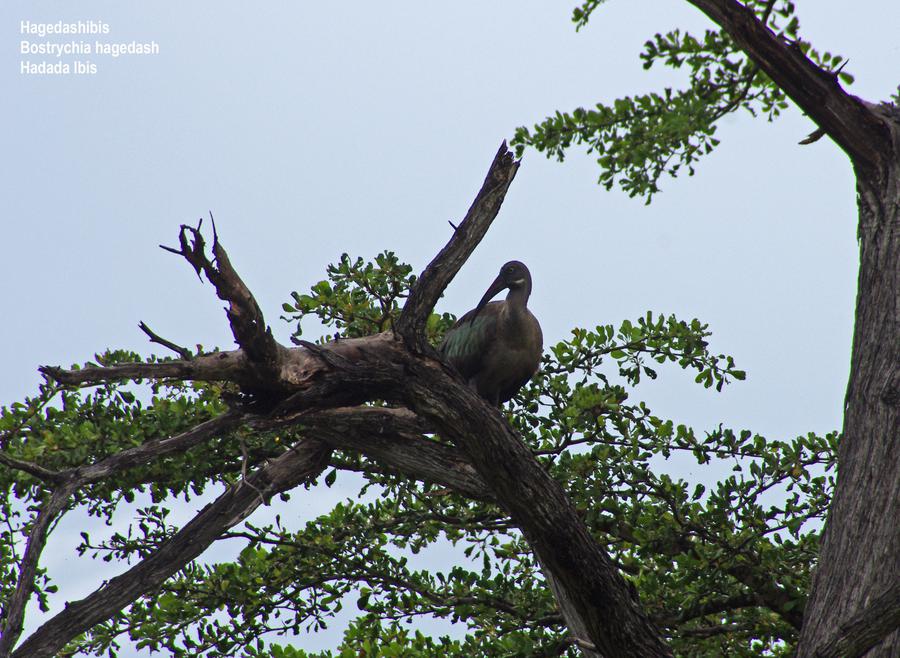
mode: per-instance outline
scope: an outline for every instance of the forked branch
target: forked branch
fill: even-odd
[[[145,593],[153,590],[198,556],[224,532],[244,519],[266,499],[318,476],[327,464],[331,449],[317,441],[307,440],[287,451],[280,457],[260,468],[246,481],[242,480],[231,486],[213,503],[209,505],[151,555],[104,585],[82,600],[73,602],[38,629],[12,654],[13,658],[49,658],[56,655],[72,639],[115,614]]]
[[[779,38],[756,16],[753,10],[734,0],[688,0],[729,34],[760,68],[770,78],[848,154],[856,167],[870,173],[880,171],[884,165],[885,150],[890,138],[887,127],[875,112],[858,98],[847,93],[842,89],[835,73],[821,69],[797,47]]]
[[[260,372],[260,379],[270,378],[277,370],[282,347],[275,341],[270,328],[266,324],[261,310],[253,295],[233,268],[225,250],[219,241],[213,220],[213,240],[212,251],[214,262],[207,258],[205,241],[200,231],[202,220],[196,228],[182,225],[179,236],[179,249],[161,246],[164,250],[180,255],[190,263],[200,277],[203,273],[215,288],[218,297],[229,304],[226,311],[236,343],[246,354],[249,360]]]
[[[519,167],[519,163],[504,141],[496,154],[481,188],[462,222],[455,229],[451,239],[424,270],[411,290],[396,325],[396,331],[410,347],[423,351],[427,349],[424,328],[429,315],[447,286],[483,238],[496,216]]]

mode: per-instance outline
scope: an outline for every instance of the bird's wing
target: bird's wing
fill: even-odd
[[[474,309],[461,317],[453,327],[447,331],[440,348],[441,354],[468,380],[477,374],[483,365],[484,361],[484,356],[491,348],[496,336],[498,320],[497,316],[501,302],[492,302],[484,307],[475,319],[471,319],[475,312]]]

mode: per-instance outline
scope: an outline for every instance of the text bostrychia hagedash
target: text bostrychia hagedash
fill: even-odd
[[[528,267],[518,261],[510,261],[502,266],[499,274],[475,308],[464,315],[448,331],[440,347],[441,353],[463,376],[478,394],[493,404],[498,406],[512,398],[520,388],[528,382],[538,369],[542,352],[542,333],[540,324],[526,306],[533,286]],[[505,301],[487,302],[504,288],[509,290]]]

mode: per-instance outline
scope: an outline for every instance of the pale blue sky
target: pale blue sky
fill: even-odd
[[[368,257],[389,248],[420,270],[449,238],[449,225],[464,215],[501,140],[552,112],[678,83],[679,75],[663,70],[643,71],[637,56],[644,39],[675,27],[705,30],[706,19],[683,0],[615,1],[599,9],[589,28],[575,34],[566,2],[343,3],[5,0],[0,7],[0,83],[3,93],[0,174],[0,273],[7,320],[0,325],[0,403],[7,404],[35,390],[37,365],[76,363],[109,346],[152,351],[136,325],[142,320],[174,342],[229,348],[232,340],[218,299],[184,262],[155,246],[175,242],[178,225],[214,212],[222,241],[281,339],[286,343],[290,328],[277,317],[291,290],[306,290],[342,252]],[[839,428],[848,367],[857,265],[855,195],[849,161],[828,139],[803,148],[796,143],[815,127],[794,108],[773,125],[738,114],[721,125],[719,150],[699,163],[695,178],[668,179],[651,206],[595,185],[598,171],[590,158],[574,153],[562,166],[529,151],[494,228],[450,288],[439,309],[461,313],[474,305],[502,262],[516,258],[528,263],[535,281],[531,306],[543,325],[547,344],[564,338],[571,327],[620,322],[651,309],[711,323],[713,349],[732,354],[750,377],[719,395],[703,390],[677,371],[642,389],[654,410],[701,429],[723,423],[780,437]],[[900,2],[797,0],[802,35],[821,49],[844,54],[857,81],[849,90],[871,101],[888,98],[900,80]],[[19,20],[101,20],[111,25],[106,40],[158,41],[159,56],[95,60],[99,70],[91,77],[39,78],[19,75]]]

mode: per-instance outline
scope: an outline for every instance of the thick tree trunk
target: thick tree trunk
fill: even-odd
[[[838,656],[900,656],[900,609],[896,596],[884,598],[886,592],[900,583],[900,162],[894,162],[877,176],[860,175],[858,181],[860,268],[850,377],[846,397],[843,431],[838,456],[838,480],[823,539],[818,566],[806,610],[799,657],[825,655],[824,646],[846,635]],[[892,122],[893,153],[900,153],[900,122]],[[859,619],[851,626],[847,622],[867,608],[869,620]],[[884,601],[880,609],[869,609],[876,597]]]
[[[858,181],[860,265],[850,377],[845,402],[844,425],[838,455],[838,476],[835,494],[826,523],[817,569],[805,611],[798,657],[900,656],[900,606],[895,590],[900,582],[900,110],[892,104],[873,105],[843,91],[836,72],[822,70],[803,53],[763,24],[751,6],[732,0],[687,0],[724,29],[753,60],[851,159]]]

